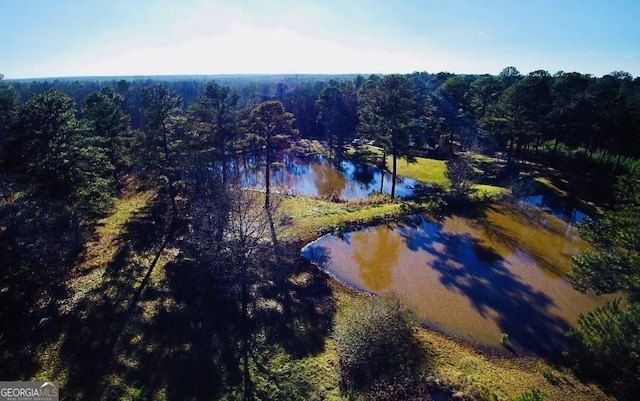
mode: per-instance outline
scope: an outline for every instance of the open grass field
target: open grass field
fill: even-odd
[[[414,162],[410,162],[405,159],[398,159],[397,164],[397,173],[401,176],[411,177],[423,182],[436,184],[444,188],[448,188],[450,184],[449,180],[446,176],[446,161],[419,157]],[[387,165],[390,169],[392,165],[392,157],[388,156],[387,159]]]
[[[397,159],[397,173],[399,176],[410,177],[422,182],[435,184],[445,189],[449,188],[451,184],[446,174],[446,160],[428,158],[424,157],[416,157],[410,161],[404,158]],[[478,175],[483,175],[488,172],[484,170],[497,169],[502,167],[503,161],[498,159],[482,155],[474,154],[469,156],[474,164],[474,169]],[[382,151],[379,147],[368,145],[363,145],[358,150],[350,148],[349,154],[353,155],[370,163],[382,157]],[[496,183],[484,182],[474,183],[472,187],[475,196],[493,196],[498,195],[505,191],[505,188]],[[386,165],[388,169],[392,168],[393,159],[392,156],[386,156]],[[319,144],[315,143],[309,147],[315,151],[321,148]]]

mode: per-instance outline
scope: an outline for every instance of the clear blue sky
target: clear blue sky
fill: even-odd
[[[619,69],[640,76],[640,0],[368,0],[0,0],[0,72],[7,78],[128,75],[256,73],[407,73],[413,71],[498,74],[503,67],[513,65],[523,73],[544,69],[553,74],[558,71],[575,71],[600,76]]]

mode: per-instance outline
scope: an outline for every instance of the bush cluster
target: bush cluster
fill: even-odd
[[[378,383],[394,383],[393,377],[415,377],[419,367],[424,361],[424,354],[414,333],[412,317],[396,298],[374,298],[357,300],[336,317],[334,332],[339,359],[342,390],[348,391],[368,391]]]

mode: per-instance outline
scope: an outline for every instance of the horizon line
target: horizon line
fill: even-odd
[[[223,73],[201,74],[197,73],[175,74],[145,74],[101,75],[70,75],[50,76],[9,78],[5,75],[2,81],[36,81],[59,80],[114,80],[119,79],[142,80],[140,79],[194,78],[199,80],[210,78],[261,77],[298,77],[321,76],[325,77],[348,76],[360,76],[367,77],[373,75],[408,75],[424,73],[432,75],[443,74],[441,73],[463,76],[481,76],[485,75],[494,76],[499,76],[499,74],[492,74],[488,72],[476,73],[456,73],[448,71],[430,72],[425,70],[421,71],[416,70],[412,72],[390,72],[386,73],[380,72],[345,72],[337,73],[319,72],[315,73],[311,72],[302,72],[298,73],[290,72],[277,73],[269,72],[262,73],[258,72],[252,73]],[[560,70],[552,74],[548,71],[552,76],[558,73],[573,73],[575,72],[595,78],[599,78],[598,76],[590,73],[584,73],[577,71],[568,71]],[[601,76],[601,77],[615,73],[624,70],[615,70]],[[521,73],[523,77],[529,73]],[[640,76],[635,77],[631,74],[633,78],[640,78]]]

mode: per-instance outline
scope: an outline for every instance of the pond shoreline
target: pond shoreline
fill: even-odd
[[[411,296],[412,304],[418,299],[424,299],[425,304],[419,309],[431,311],[419,319],[422,326],[429,330],[433,330],[457,341],[463,342],[477,349],[485,354],[503,357],[517,357],[528,356],[549,358],[570,346],[570,342],[561,339],[560,333],[564,333],[573,322],[576,316],[582,309],[595,302],[600,302],[600,298],[589,301],[590,297],[574,291],[566,292],[565,287],[570,288],[570,284],[564,276],[551,277],[544,280],[553,280],[548,285],[537,281],[547,276],[541,272],[545,270],[541,266],[528,267],[534,276],[520,276],[523,272],[521,267],[517,268],[518,273],[510,271],[513,267],[500,266],[494,274],[494,268],[477,270],[478,268],[471,265],[465,265],[463,261],[461,266],[450,271],[446,266],[439,267],[435,270],[430,269],[424,270],[416,270],[422,274],[435,275],[442,280],[463,280],[447,291],[455,290],[454,294],[461,291],[462,301],[467,300],[477,304],[483,316],[485,312],[491,312],[490,317],[495,313],[500,313],[488,321],[493,321],[498,318],[490,332],[485,332],[478,328],[469,331],[463,328],[465,324],[469,324],[476,320],[470,320],[466,323],[461,323],[460,319],[467,315],[460,315],[453,321],[442,314],[446,308],[443,303],[437,304],[427,300],[440,292],[430,284],[421,291],[427,290],[430,295],[426,298],[418,292]],[[371,297],[380,294],[380,289],[376,290],[365,286],[351,275],[356,274],[352,271],[346,276],[342,273],[334,272],[335,266],[331,269],[327,264],[331,254],[314,254],[314,250],[318,243],[338,243],[350,244],[354,240],[350,237],[362,231],[368,232],[372,229],[384,228],[392,231],[401,230],[399,231],[422,229],[422,224],[426,224],[438,226],[452,218],[460,218],[454,209],[446,207],[436,210],[425,208],[418,208],[411,210],[405,210],[397,214],[358,221],[353,221],[338,228],[334,227],[328,228],[318,237],[311,241],[306,242],[300,249],[300,257],[342,286]],[[467,209],[461,214],[473,219],[475,215],[488,212],[495,214],[495,208],[504,208],[504,205],[492,203],[488,205],[473,205],[474,210]],[[396,281],[385,273],[380,277],[376,272],[379,267],[367,266],[367,273],[360,272],[362,280],[365,273],[381,284],[380,280],[391,280]],[[390,267],[391,271],[401,268],[403,280],[407,280],[408,271],[416,271],[414,267],[416,262],[407,262],[396,268]],[[496,323],[502,330],[502,332],[510,335],[508,341],[498,343],[497,338],[503,336],[499,333],[489,335],[493,340],[487,343],[487,335],[496,330]],[[515,267],[514,263],[518,263],[520,256],[515,259],[511,255],[503,262]],[[532,338],[527,338],[524,334],[527,327],[539,334]],[[395,284],[382,292],[405,291],[397,289]],[[508,292],[504,295],[500,295],[496,292],[505,285]],[[340,258],[344,262],[344,250],[334,250]],[[492,245],[478,245],[482,248],[489,246],[485,252],[493,253]],[[410,286],[421,288],[419,283],[409,279]],[[319,246],[318,251],[329,252],[332,247],[326,248]],[[517,298],[506,298],[503,302],[501,297],[508,297],[512,291]],[[464,270],[464,276],[458,277],[459,273],[455,273],[461,268]],[[532,253],[524,259],[530,261],[535,257]],[[540,340],[545,337],[545,329],[550,336],[544,340]],[[476,330],[480,330],[481,336],[477,338]],[[529,320],[524,316],[533,313]],[[478,252],[474,244],[473,253]],[[485,283],[485,279],[490,281],[491,285]],[[534,280],[535,284],[530,284],[529,280]],[[389,284],[382,284],[383,289]],[[471,252],[470,247],[465,253]],[[495,263],[484,261],[480,263]],[[435,299],[448,299],[449,295],[444,298]],[[479,263],[469,261],[465,263]],[[557,298],[560,294],[567,294]],[[550,235],[557,235],[557,233],[551,233]],[[450,300],[447,302],[460,302]],[[378,255],[376,260],[381,260]],[[472,280],[468,285],[467,280]],[[473,287],[467,288],[472,283]],[[433,315],[436,310],[440,311]],[[341,245],[341,247],[352,245]],[[449,238],[448,234],[444,238]],[[501,280],[494,283],[495,280]],[[556,305],[559,300],[560,304]],[[542,263],[546,261],[538,261]]]
[[[515,350],[506,348],[498,348],[485,345],[471,339],[464,339],[425,321],[419,319],[419,323],[421,328],[434,332],[460,345],[470,347],[483,355],[491,357],[510,358],[521,358],[540,357],[539,355],[515,352]],[[371,291],[357,288],[322,266],[308,259],[303,256],[305,250],[313,246],[318,241],[325,237],[332,235],[332,233],[327,233],[313,241],[306,244],[300,251],[301,257],[304,261],[330,280],[334,285],[338,286],[344,291],[356,296],[372,297],[382,296]]]

